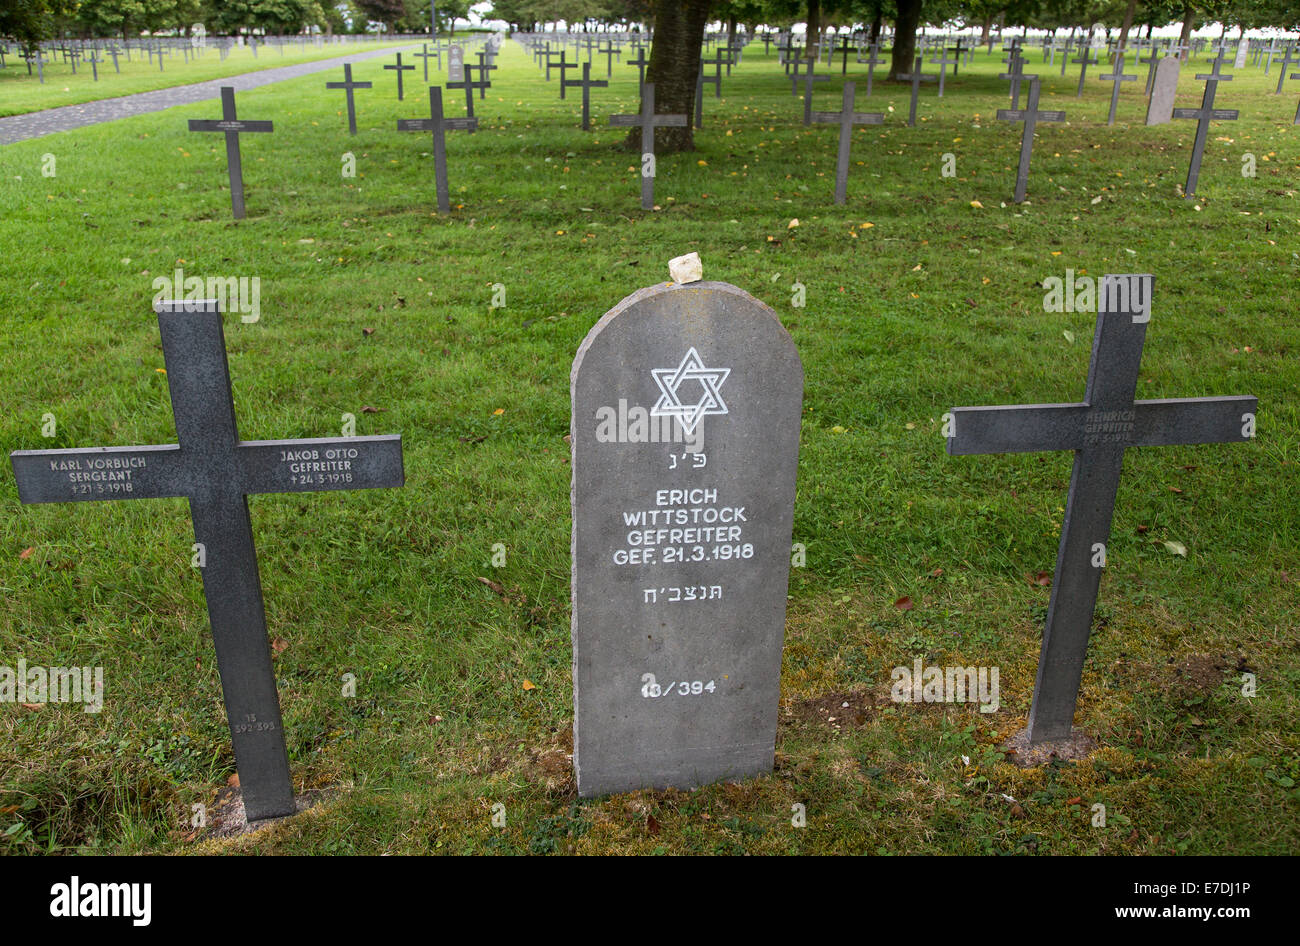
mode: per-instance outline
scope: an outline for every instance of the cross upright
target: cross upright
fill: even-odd
[[[638,87],[644,85],[645,77],[645,69],[649,62],[645,55],[645,48],[637,46],[637,58],[628,60],[625,64],[626,65],[638,68]]]
[[[607,59],[607,79],[612,78],[612,59],[616,56],[621,59],[622,52],[621,48],[617,47],[612,39],[606,37],[603,48],[598,48],[597,54],[605,55]]]
[[[942,98],[944,94],[946,71],[947,65],[952,65],[954,69],[954,76],[956,76],[957,65],[960,57],[956,59],[948,59],[949,48],[941,46],[940,58],[936,59],[931,58],[930,63],[940,65],[941,71],[938,80],[938,97]]]
[[[561,79],[562,85],[581,88],[582,98],[582,130],[586,131],[590,130],[590,89],[594,87],[599,88],[608,87],[608,80],[595,81],[590,79],[591,63],[582,63],[582,80],[573,80]]]
[[[92,47],[91,51],[86,57],[86,62],[92,65],[92,73],[94,81],[98,82],[97,65],[104,60],[98,58],[98,52],[97,48]]]
[[[1115,121],[1119,96],[1122,82],[1137,81],[1137,74],[1124,74],[1124,67],[1125,51],[1121,49],[1116,53],[1114,69],[1111,74],[1105,74],[1100,77],[1102,81],[1108,81],[1113,83],[1111,99],[1107,124],[1112,127]]]
[[[1296,114],[1293,123],[1295,125],[1300,125],[1300,104],[1298,104]],[[1292,80],[1300,80],[1300,73],[1291,73],[1289,77]]]
[[[327,82],[327,89],[341,89],[345,91],[347,107],[349,130],[352,135],[357,134],[354,94],[355,89],[368,89],[372,87],[372,82],[353,82],[350,63],[343,63],[345,77],[343,82]]]
[[[701,65],[697,76],[694,123],[696,128],[702,128],[703,98],[704,86],[712,83],[715,87],[715,97],[719,97],[718,90],[720,90],[721,77],[717,75],[710,77],[705,74],[704,67],[705,61],[701,59]]]
[[[445,84],[448,89],[464,89],[466,96],[466,117],[474,119],[473,102],[474,98],[473,94],[475,90],[481,87],[490,87],[490,82],[481,77],[474,80],[473,75],[477,68],[474,64],[464,64],[463,69],[464,80],[457,82],[449,82]],[[472,135],[477,127],[477,122],[465,127]]]
[[[200,566],[217,663],[247,818],[252,821],[295,813],[291,776],[267,631],[262,591],[247,503],[248,495],[403,486],[401,437],[392,436],[256,441],[242,441],[237,432],[220,309],[216,301],[161,302],[157,314],[178,443],[164,445],[17,451],[10,456],[22,503],[46,503],[133,499],[188,498],[194,527],[196,563]]]
[[[1038,121],[1055,122],[1064,122],[1066,115],[1065,111],[1039,110],[1040,80],[1035,76],[1031,78],[1027,105],[1026,109],[997,110],[997,120],[1024,121],[1021,152],[1014,197],[1015,203],[1021,203],[1026,199],[1027,185],[1035,128]]]
[[[1283,47],[1278,47],[1276,39],[1272,39],[1268,48],[1261,51],[1267,53],[1267,58],[1265,62],[1264,74],[1268,75],[1274,55],[1279,52],[1282,52],[1285,47],[1289,55],[1290,45]],[[1285,71],[1285,65],[1282,70]]]
[[[192,132],[223,132],[225,136],[233,217],[239,219],[245,218],[245,209],[241,154],[239,139],[239,133],[269,133],[273,131],[273,122],[268,120],[260,121],[238,120],[233,87],[224,86],[220,89],[223,117],[218,120],[189,119],[188,130]]]
[[[827,75],[816,75],[814,71],[817,60],[808,60],[807,69],[803,75],[804,93],[804,109],[803,124],[808,127],[812,122],[812,101],[815,82],[828,82],[831,78]]]
[[[832,57],[836,52],[842,55],[842,76],[847,75],[847,58],[850,50],[856,51],[856,47],[851,35],[840,35],[837,40],[838,44],[832,52]]]
[[[923,74],[922,69],[923,58],[919,54],[915,58],[913,70],[906,74],[899,74],[897,78],[910,82],[911,90],[908,126],[911,127],[915,126],[919,90],[919,83],[926,81],[935,81],[937,77]]]
[[[873,43],[868,47],[869,53],[869,57],[863,60],[859,54],[858,63],[868,64],[868,71],[866,92],[866,96],[870,97],[872,93],[873,78],[875,66],[885,62],[878,56],[879,48],[879,43]]]
[[[846,81],[844,85],[841,110],[837,112],[828,112],[818,111],[811,114],[814,123],[839,124],[839,138],[837,158],[835,201],[836,205],[845,205],[847,195],[847,177],[849,166],[852,133],[854,125],[882,124],[884,119],[883,113],[860,113],[854,111],[855,81]]]
[[[397,79],[397,89],[399,101],[404,99],[403,75],[404,71],[414,71],[414,66],[409,64],[403,65],[401,52],[396,52],[396,63],[384,65],[382,69],[395,71]]]
[[[1009,64],[1009,71],[999,74],[999,79],[1010,79],[1010,95],[1013,110],[1018,108],[1021,84],[1024,78],[1023,67],[1028,60],[1020,54],[1019,39],[1013,39],[1009,52],[1009,56],[1001,61]]]
[[[423,71],[423,79],[426,84],[428,83],[428,59],[441,56],[435,46],[435,51],[431,53],[429,50],[429,44],[424,42],[421,46],[421,51],[413,54],[414,57],[422,59]]]
[[[579,64],[577,60],[571,62],[567,61],[567,51],[561,49],[558,61],[548,60],[547,67],[547,79],[549,82],[550,76],[550,72],[552,68],[558,69],[560,77],[560,98],[565,100],[565,81],[567,74],[567,70],[571,68],[577,68]]]
[[[954,53],[956,57],[953,63],[954,78],[958,77],[959,66],[962,60],[963,52],[963,41],[961,37],[958,37],[954,46],[948,46],[944,48],[944,56],[948,53]]]
[[[475,54],[478,60],[478,73],[481,79],[485,79],[479,86],[479,97],[481,101],[485,99],[486,90],[490,85],[490,72],[501,68],[496,65],[492,64],[490,53],[483,51],[479,51]]]
[[[1097,64],[1099,60],[1093,56],[1093,48],[1085,43],[1081,48],[1080,56],[1071,61],[1082,64],[1078,85],[1076,92],[1076,98],[1081,97],[1084,87],[1087,70],[1090,64]]]
[[[1151,312],[1153,277],[1149,275],[1105,275],[1098,293],[1098,315],[1083,403],[954,408],[950,416],[946,451],[951,455],[1070,450],[1075,454],[1028,726],[1030,744],[1066,739],[1070,736],[1102,572],[1125,449],[1132,447],[1244,442],[1255,436],[1256,397],[1248,396],[1135,400],[1144,339]]]
[[[444,117],[442,101],[442,88],[433,85],[429,88],[430,118],[398,120],[398,131],[430,131],[432,135],[435,164],[435,184],[439,213],[450,213],[450,205],[445,142],[445,131],[450,130],[467,130],[471,132],[477,127],[477,118],[472,116],[452,118]]]
[[[654,145],[655,141],[654,130],[658,127],[686,127],[688,123],[687,116],[682,114],[656,114],[654,110],[654,83],[644,83],[641,88],[641,111],[637,114],[610,115],[609,124],[613,127],[641,127],[641,195],[642,209],[651,211],[654,207],[653,191],[656,166]]]
[[[1196,79],[1206,81],[1202,104],[1199,108],[1174,108],[1171,115],[1175,119],[1192,119],[1198,122],[1184,193],[1185,199],[1192,199],[1197,182],[1204,151],[1208,136],[1209,124],[1211,120],[1236,120],[1240,116],[1237,109],[1217,109],[1213,107],[1219,81],[1231,81],[1233,76],[1220,74],[1219,69],[1222,59],[1215,60],[1215,70],[1209,74],[1197,74]]]
[[[1276,96],[1282,94],[1283,86],[1284,81],[1288,78],[1288,70],[1293,62],[1292,56],[1295,51],[1295,46],[1287,45],[1284,50],[1284,59],[1282,60],[1279,78],[1275,92]]]
[[[797,97],[799,93],[799,86],[801,77],[803,73],[803,64],[807,63],[811,71],[813,60],[809,59],[807,60],[797,57],[790,63],[794,70],[788,73],[788,77],[792,84],[792,95]]]
[[[721,98],[721,91],[722,68],[726,62],[723,49],[715,50],[713,58],[709,59],[701,58],[701,67],[714,66],[714,77],[704,81],[715,85],[715,98]]]

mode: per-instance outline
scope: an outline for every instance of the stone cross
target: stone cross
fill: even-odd
[[[859,63],[868,64],[868,71],[866,93],[866,97],[870,97],[872,93],[873,78],[875,66],[885,62],[878,56],[879,48],[879,43],[873,43],[868,47],[869,53],[869,58],[863,60],[859,54]]]
[[[1281,64],[1280,74],[1275,93],[1277,95],[1282,94],[1283,86],[1284,81],[1288,78],[1288,70],[1293,61],[1292,55],[1295,50],[1293,46],[1287,45],[1284,50],[1284,58]]]
[[[1255,436],[1256,397],[1244,396],[1146,400],[1134,400],[1152,298],[1152,275],[1106,275],[1101,280],[1096,327],[1084,401],[1074,404],[954,408],[946,447],[950,455],[1066,450],[1073,450],[1075,455],[1028,727],[1030,744],[1066,739],[1070,736],[1106,550],[1124,453],[1130,447],[1242,442]]]
[[[841,112],[828,112],[818,111],[812,113],[812,121],[816,123],[837,124],[840,130],[837,157],[835,200],[836,205],[845,205],[847,195],[847,178],[849,166],[853,125],[882,124],[884,119],[883,113],[860,113],[854,111],[855,85],[854,81],[846,81],[844,86]]]
[[[714,57],[710,59],[701,58],[701,67],[714,66],[714,76],[704,81],[715,85],[715,98],[720,98],[722,72],[722,68],[727,62],[722,50],[720,49],[714,52]]]
[[[660,283],[628,296],[599,320],[580,346],[571,372],[572,620],[574,700],[574,769],[581,798],[639,789],[692,788],[715,781],[760,775],[772,771],[780,694],[780,671],[790,561],[803,376],[797,351],[774,311],[745,292],[725,283],[696,281],[680,285]]]
[[[1028,60],[1020,54],[1018,39],[1013,39],[1009,52],[1009,56],[1001,61],[1009,64],[1009,71],[998,75],[1000,79],[1010,80],[1010,96],[1013,109],[1018,109],[1021,84],[1024,79],[1023,68]]]
[[[645,56],[645,48],[637,48],[637,58],[630,60],[624,64],[626,65],[638,68],[638,87],[645,84],[645,68],[649,64],[649,60]]]
[[[403,75],[404,71],[414,71],[414,66],[409,64],[405,65],[402,64],[402,52],[396,52],[396,64],[387,64],[382,67],[386,70],[392,70],[396,72],[397,82],[397,89],[399,101],[404,99]]]
[[[267,632],[261,585],[247,502],[247,495],[403,486],[402,442],[398,436],[242,441],[236,427],[221,315],[217,301],[180,301],[161,304],[157,312],[178,443],[166,445],[18,451],[10,455],[22,503],[74,502],[129,499],[188,498],[212,634],[245,809],[250,822],[295,813],[289,764]]]
[[[935,81],[936,77],[922,74],[922,56],[918,55],[915,59],[913,71],[906,74],[899,74],[897,78],[911,82],[911,91],[908,126],[915,127],[919,88],[919,84],[924,81]]]
[[[1075,63],[1082,63],[1078,86],[1076,92],[1076,98],[1081,97],[1084,87],[1087,69],[1090,64],[1096,64],[1100,61],[1092,55],[1092,48],[1086,44],[1081,47],[1080,56],[1072,61]]]
[[[239,133],[269,133],[273,131],[273,121],[244,121],[237,118],[233,87],[222,86],[221,95],[223,118],[218,120],[189,119],[188,130],[192,132],[221,132],[225,134],[232,208],[234,219],[244,219],[245,208],[241,153],[239,139]]]
[[[617,55],[621,60],[621,48],[615,46],[613,40],[608,38],[604,40],[604,48],[597,49],[597,54],[605,55],[607,59],[607,79],[612,78],[612,59]]]
[[[413,54],[414,57],[422,59],[423,71],[423,79],[426,84],[428,83],[428,59],[440,57],[440,53],[435,44],[435,49],[431,54],[428,42],[421,45],[421,51]]]
[[[1279,47],[1276,39],[1273,39],[1267,48],[1261,51],[1268,54],[1265,63],[1264,74],[1268,75],[1274,55],[1286,49],[1289,55],[1290,45]],[[1285,65],[1282,70],[1285,71]]]
[[[473,75],[477,67],[472,64],[463,64],[463,70],[464,80],[457,82],[449,82],[445,84],[448,89],[465,89],[467,117],[474,118],[473,102],[474,98],[473,93],[477,88],[490,87],[490,83],[482,77],[474,80]],[[477,127],[477,121],[465,127],[472,135]]]
[[[610,115],[609,123],[611,127],[641,127],[641,201],[643,210],[654,210],[654,180],[656,172],[654,129],[658,127],[685,127],[688,123],[686,114],[656,114],[654,110],[654,83],[645,83],[641,88],[641,110],[639,114]]]
[[[582,98],[582,130],[586,131],[590,130],[590,89],[594,87],[599,88],[608,87],[608,80],[595,81],[590,79],[591,62],[582,63],[582,80],[571,80],[561,79],[562,87],[566,85],[581,88]]]
[[[804,95],[804,109],[803,124],[808,127],[812,122],[812,99],[815,82],[830,82],[830,77],[826,75],[814,75],[816,60],[809,59],[807,63],[807,68],[803,75]]]
[[[938,80],[938,97],[942,98],[944,94],[946,71],[947,65],[952,65],[954,69],[954,76],[956,76],[957,65],[961,58],[951,59],[947,58],[948,49],[941,48],[940,58],[936,59],[931,58],[930,63],[940,65],[941,71]]]
[[[92,47],[90,54],[86,57],[86,61],[92,65],[92,73],[94,81],[98,81],[97,67],[98,63],[104,61],[98,57],[98,49]]]
[[[478,85],[480,101],[485,100],[486,89],[491,86],[490,77],[490,72],[501,68],[492,63],[490,54],[484,51],[480,51],[475,54],[478,59],[478,74],[482,82]]]
[[[1030,89],[1026,109],[997,110],[997,120],[1024,121],[1021,151],[1014,196],[1015,203],[1021,203],[1026,199],[1027,185],[1035,128],[1038,121],[1055,122],[1064,122],[1067,114],[1063,111],[1045,110],[1038,110],[1040,80],[1034,76],[1030,82]]]
[[[1113,83],[1111,99],[1107,124],[1112,127],[1115,121],[1119,96],[1122,82],[1137,81],[1137,74],[1124,74],[1124,67],[1125,51],[1121,50],[1116,54],[1114,71],[1110,74],[1100,76],[1102,81],[1108,81]]]
[[[471,132],[476,129],[478,119],[472,116],[451,118],[444,117],[441,87],[431,86],[429,90],[430,118],[398,120],[398,131],[428,131],[432,133],[435,168],[435,185],[439,213],[450,214],[450,204],[445,141],[445,131],[450,130],[467,130]]]
[[[1219,74],[1220,59],[1215,61],[1215,71],[1209,74],[1197,74],[1196,79],[1206,81],[1202,104],[1199,108],[1174,108],[1171,115],[1175,119],[1192,119],[1198,122],[1184,193],[1185,200],[1193,198],[1208,134],[1210,120],[1236,120],[1240,116],[1237,109],[1217,109],[1213,107],[1219,81],[1231,81],[1234,77]]]
[[[842,57],[842,76],[847,75],[847,58],[850,50],[855,50],[855,45],[851,36],[847,35],[842,35],[837,38],[838,45],[832,51],[832,58],[835,53],[840,53]]]
[[[345,77],[343,82],[327,82],[327,89],[345,89],[349,130],[352,135],[357,134],[354,94],[355,89],[368,89],[372,87],[372,82],[353,82],[350,63],[343,63]]]

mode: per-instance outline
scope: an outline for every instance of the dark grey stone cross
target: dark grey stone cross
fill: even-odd
[[[812,116],[814,123],[839,124],[840,130],[837,157],[835,200],[836,205],[845,205],[847,196],[847,181],[853,125],[882,124],[884,119],[883,113],[859,113],[854,111],[855,83],[847,80],[844,85],[841,112],[814,112]]]
[[[464,89],[466,96],[466,105],[467,117],[474,118],[473,93],[475,89],[490,87],[491,83],[480,74],[478,79],[474,79],[474,73],[477,68],[474,64],[463,64],[463,80],[445,83],[448,89]],[[472,134],[477,130],[477,122],[470,125],[466,126],[467,130]]]
[[[1257,400],[1251,396],[1134,400],[1146,329],[1150,318],[1153,277],[1149,275],[1105,275],[1098,293],[1098,314],[1085,396],[1082,403],[954,408],[946,447],[950,455],[1073,450],[1075,456],[1028,727],[1029,743],[1061,740],[1070,736],[1110,529],[1124,453],[1128,447],[1241,442],[1254,437]]]
[[[291,777],[270,650],[259,574],[247,504],[247,495],[403,486],[404,478],[400,436],[241,441],[236,426],[221,315],[216,301],[165,303],[157,311],[178,442],[168,445],[17,451],[10,456],[23,504],[188,497],[220,678],[247,817],[251,821],[294,813]]]
[[[562,86],[580,87],[582,92],[582,130],[586,131],[590,130],[590,89],[594,87],[599,88],[608,87],[608,80],[594,80],[590,79],[591,63],[582,63],[582,80],[573,80],[561,79]]]
[[[1114,70],[1111,74],[1105,74],[1100,77],[1102,81],[1108,81],[1113,83],[1112,92],[1107,124],[1112,127],[1115,121],[1119,96],[1122,82],[1137,81],[1138,74],[1124,74],[1124,67],[1125,52],[1121,50],[1116,54]]]
[[[1085,43],[1081,48],[1080,56],[1071,62],[1082,64],[1079,80],[1076,92],[1076,98],[1081,97],[1084,88],[1087,70],[1090,64],[1096,64],[1100,61],[1092,55],[1092,50],[1090,46]]]
[[[859,54],[858,63],[868,65],[868,70],[866,96],[870,97],[872,93],[873,78],[875,66],[885,62],[878,55],[880,47],[878,43],[873,43],[868,47],[869,53],[869,57],[864,60]]]
[[[938,97],[942,98],[944,95],[947,65],[953,66],[955,76],[960,57],[956,59],[949,59],[948,56],[949,49],[941,47],[939,58],[933,58],[929,60],[929,64],[939,65],[941,69],[938,80]]]
[[[712,78],[705,79],[704,81],[713,84],[715,88],[715,98],[721,98],[722,67],[728,61],[724,58],[722,50],[718,49],[714,54],[714,58],[710,59],[701,58],[701,68],[711,65],[714,66],[715,74]]]
[[[237,118],[233,87],[221,87],[222,119],[216,120],[189,119],[188,130],[192,132],[221,132],[225,133],[233,218],[242,220],[245,216],[245,206],[239,133],[269,133],[273,131],[273,121],[242,121]]]
[[[327,89],[341,89],[345,90],[347,106],[348,122],[350,134],[357,135],[356,117],[354,99],[354,89],[368,89],[372,87],[372,82],[353,82],[350,62],[343,65],[345,77],[344,82],[327,82]]]
[[[1024,121],[1020,158],[1014,195],[1015,202],[1020,203],[1025,200],[1027,191],[1027,181],[1030,165],[1035,127],[1038,121],[1055,122],[1064,122],[1067,114],[1063,111],[1047,110],[1039,110],[1040,80],[1035,76],[1031,78],[1027,105],[1025,109],[998,109],[996,114],[997,120]]]
[[[491,54],[486,51],[480,51],[475,54],[479,62],[477,68],[480,79],[484,80],[478,87],[480,100],[485,100],[486,94],[486,89],[490,87],[490,72],[499,70],[499,66],[493,64]]]
[[[645,49],[641,47],[637,47],[637,58],[628,60],[625,65],[638,68],[638,87],[644,84],[645,78],[645,68],[649,64],[649,60],[645,56]]]
[[[1184,193],[1185,199],[1191,199],[1194,195],[1207,138],[1210,120],[1236,120],[1240,116],[1237,109],[1217,109],[1213,107],[1219,81],[1231,81],[1233,76],[1220,74],[1222,55],[1214,62],[1214,70],[1209,74],[1197,74],[1196,79],[1207,81],[1200,108],[1174,108],[1171,116],[1176,119],[1192,119],[1198,122]]]
[[[423,79],[426,84],[428,81],[428,60],[431,58],[437,58],[441,66],[441,55],[435,42],[435,48],[433,52],[429,52],[429,44],[425,43],[421,47],[421,51],[413,54],[413,57],[422,59],[423,67]]]
[[[1275,94],[1278,95],[1282,94],[1284,81],[1288,78],[1288,70],[1294,61],[1292,57],[1295,51],[1294,47],[1288,45],[1284,51],[1284,58],[1281,63],[1281,68]]]
[[[916,55],[913,70],[909,73],[897,75],[899,79],[910,82],[911,88],[908,124],[910,128],[915,126],[919,89],[919,83],[936,80],[935,76],[923,74],[922,69],[923,59],[922,55]]]
[[[652,210],[654,206],[654,179],[656,173],[654,143],[654,131],[656,127],[685,127],[688,123],[686,114],[656,114],[654,110],[654,83],[645,83],[641,88],[641,110],[639,114],[610,115],[609,124],[613,127],[641,127],[641,201],[643,210]]]
[[[414,71],[414,66],[409,64],[403,65],[401,51],[396,54],[396,63],[384,65],[382,69],[395,71],[397,79],[397,89],[399,101],[404,99],[404,94],[403,75],[404,71]]]
[[[439,213],[450,213],[450,203],[445,144],[445,130],[456,129],[473,131],[477,125],[477,117],[444,118],[442,103],[442,88],[433,85],[429,88],[430,118],[398,120],[398,131],[432,131],[435,166],[435,183]]]
[[[1022,81],[1029,78],[1023,74],[1023,68],[1028,60],[1020,54],[1019,39],[1013,39],[1008,57],[1003,59],[1003,63],[1008,63],[1009,72],[998,74],[1000,79],[1010,80],[1010,96],[1012,103],[1012,109],[1018,109]]]
[[[809,59],[807,63],[807,68],[802,77],[804,88],[804,106],[803,124],[809,127],[812,123],[812,101],[815,82],[828,82],[831,78],[827,75],[815,75],[816,59]]]

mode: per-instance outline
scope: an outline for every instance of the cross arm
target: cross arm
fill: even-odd
[[[1257,398],[1253,396],[1226,396],[1201,398],[1141,400],[1134,404],[1134,427],[1130,446],[1154,446],[1234,442],[1249,439],[1242,431],[1247,429],[1245,414],[1255,415],[1257,409]],[[1248,428],[1253,432],[1253,422]]]
[[[21,503],[31,503],[159,498],[172,498],[185,495],[185,481],[179,445],[14,451],[10,456]]]
[[[237,132],[244,133],[273,132],[273,121],[267,120],[189,119],[188,124],[188,130],[192,132]]]
[[[400,435],[241,442],[237,448],[237,463],[242,478],[241,491],[247,494],[299,492],[395,487],[404,486],[404,471]]]
[[[1083,442],[1085,419],[1089,409],[1086,403],[1066,403],[1016,406],[960,407],[952,408],[951,435],[946,442],[948,455],[966,455],[1047,451],[1079,448]]]

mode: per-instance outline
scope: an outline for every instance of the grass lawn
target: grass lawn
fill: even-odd
[[[114,71],[112,58],[104,51],[97,54],[104,59],[98,65],[99,78],[96,82],[90,63],[78,62],[75,76],[71,65],[53,52],[44,67],[44,84],[40,84],[35,70],[28,76],[25,60],[6,56],[6,68],[0,70],[0,116],[12,115],[183,85],[240,74],[390,47],[405,48],[411,41],[383,42],[368,40],[363,42],[302,48],[292,44],[281,47],[259,47],[256,56],[248,46],[232,48],[224,61],[215,45],[202,51],[201,57],[185,60],[179,48],[164,58],[162,68],[143,51],[133,48],[129,62],[124,51],[119,53],[118,65],[120,73]]]
[[[348,137],[343,98],[319,75],[239,94],[240,116],[275,120],[275,133],[242,138],[249,219],[231,221],[222,137],[187,133],[186,118],[216,116],[209,102],[1,148],[0,449],[172,442],[174,433],[155,317],[153,278],[173,273],[261,278],[261,321],[225,323],[238,420],[244,439],[332,436],[350,411],[360,434],[402,433],[408,484],[400,490],[253,497],[250,503],[296,789],[320,791],[310,813],[251,836],[224,840],[188,827],[193,804],[211,804],[234,770],[186,503],[178,501],[20,507],[11,474],[0,475],[0,665],[104,667],[105,709],[0,704],[0,851],[371,853],[1293,853],[1300,844],[1297,609],[1300,563],[1297,280],[1300,275],[1300,129],[1291,125],[1297,93],[1273,97],[1275,77],[1240,69],[1216,102],[1242,119],[1213,125],[1195,201],[1180,196],[1195,123],[1145,127],[1141,82],[1125,85],[1116,126],[1105,127],[1110,85],[1030,62],[1045,84],[1041,108],[1066,108],[1068,123],[1039,126],[1026,205],[1011,204],[1021,126],[993,120],[1007,98],[999,52],[922,94],[917,128],[905,127],[909,89],[881,81],[857,109],[886,111],[886,124],[855,130],[847,208],[832,205],[837,129],[807,127],[777,63],[752,46],[719,100],[707,96],[697,152],[659,157],[655,213],[638,209],[638,159],[606,125],[610,113],[636,111],[635,70],[616,64],[612,88],[594,92],[593,132],[580,132],[577,95],[562,103],[518,44],[506,43],[475,134],[448,135],[453,214],[436,215],[430,136],[396,133],[396,119],[428,115],[419,82],[401,103],[379,60],[356,66],[360,134]],[[775,773],[739,784],[578,801],[572,780],[569,603],[569,367],[585,332],[627,293],[667,278],[668,258],[698,250],[707,278],[732,282],[775,307],[799,348],[807,375],[794,540],[807,546],[806,566],[792,571]],[[946,457],[940,416],[955,405],[1078,401],[1085,387],[1094,315],[1043,311],[1044,279],[1079,274],[1154,272],[1155,292],[1138,398],[1256,394],[1259,436],[1251,444],[1139,449],[1127,454],[1077,720],[1103,747],[1085,762],[1019,770],[996,747],[1026,722],[1049,591],[1035,576],[1053,569],[1071,462],[1069,454]],[[1000,667],[1001,710],[890,702],[890,670],[920,657],[928,664]],[[1200,104],[1199,64],[1184,68],[1178,106]],[[817,89],[817,109],[839,108],[839,70]],[[1257,675],[1258,695],[1241,695],[1242,673]],[[793,804],[806,805],[807,827],[791,827]],[[446,92],[450,114],[463,114],[463,93]],[[806,286],[807,307],[791,306],[793,283]],[[491,567],[494,543],[507,547],[506,567]],[[41,177],[44,154],[56,156],[57,177]],[[57,418],[56,437],[41,437],[43,414]],[[1095,803],[1106,805],[1106,827],[1090,825]]]

